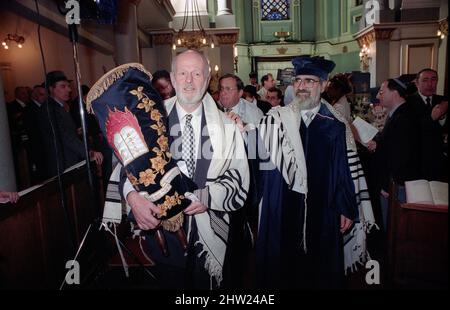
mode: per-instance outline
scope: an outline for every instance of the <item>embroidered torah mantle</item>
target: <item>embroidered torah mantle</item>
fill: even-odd
[[[107,73],[97,81],[88,94],[86,102],[88,111],[93,111],[110,146],[123,166],[127,176],[136,191],[159,207],[161,211],[159,217],[162,221],[163,228],[170,231],[177,231],[183,223],[183,211],[192,201],[185,197],[185,192],[192,192],[195,188],[194,183],[180,172],[175,161],[169,151],[169,141],[166,112],[160,97],[151,85],[151,74],[140,64],[132,63],[119,66]]]

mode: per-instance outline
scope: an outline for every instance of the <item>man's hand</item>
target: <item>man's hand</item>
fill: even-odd
[[[434,121],[438,120],[446,114],[448,109],[448,101],[443,101],[433,107],[431,114],[431,116]]]
[[[389,197],[389,193],[383,190],[381,190],[380,193],[384,198],[388,199]]]
[[[206,211],[207,209],[207,207],[200,202],[192,202],[184,211],[185,214],[189,215],[193,215],[202,213]]]
[[[226,116],[236,123],[237,126],[242,133],[244,130],[245,125],[243,121],[242,120],[239,115],[233,112],[225,112]]]
[[[8,199],[11,203],[15,203],[19,200],[19,196],[17,192],[6,192],[0,191],[0,200],[4,199],[4,200],[8,201]]]
[[[89,153],[90,159],[91,161],[95,161],[97,165],[101,165],[103,160],[103,155],[99,152],[94,151],[90,151]]]
[[[134,217],[139,227],[144,230],[154,229],[160,224],[160,220],[155,216],[160,214],[160,210],[157,206],[140,195],[135,191],[131,191],[126,198],[129,205],[131,206]]]
[[[376,150],[377,144],[374,140],[370,140],[367,144],[367,148],[370,152],[374,152]]]
[[[341,219],[340,232],[343,233],[349,229],[353,223],[353,221],[347,218],[343,215],[341,215]]]

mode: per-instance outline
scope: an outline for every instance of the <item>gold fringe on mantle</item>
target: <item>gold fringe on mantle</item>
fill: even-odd
[[[133,68],[137,69],[143,72],[149,76],[150,80],[152,79],[151,73],[146,70],[142,64],[136,63],[128,63],[119,66],[111,70],[102,76],[93,86],[90,90],[87,95],[86,102],[86,108],[89,113],[93,113],[92,108],[92,102],[96,99],[100,97],[113,83],[119,79],[125,74],[128,69]]]
[[[171,232],[174,232],[178,230],[182,227],[184,219],[184,217],[183,212],[181,212],[176,215],[166,220],[161,221],[161,224],[164,229]]]

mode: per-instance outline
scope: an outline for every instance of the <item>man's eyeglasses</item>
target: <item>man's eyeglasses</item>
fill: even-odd
[[[301,79],[303,78],[296,78],[295,77],[294,82],[298,84],[302,84],[302,83],[307,87],[313,87],[315,83],[321,82],[319,81],[321,80],[316,80],[309,78]]]
[[[228,92],[239,89],[236,87],[219,87],[219,91],[222,92]]]

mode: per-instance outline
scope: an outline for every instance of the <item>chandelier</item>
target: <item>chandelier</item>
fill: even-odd
[[[177,47],[184,47],[190,49],[200,49],[200,48],[208,45],[212,48],[214,48],[214,43],[212,39],[207,35],[202,25],[199,8],[198,5],[197,0],[186,0],[182,26],[178,31],[175,37],[175,42],[172,47],[175,51]],[[188,27],[189,17],[191,22],[191,30],[186,30],[187,25]],[[191,7],[191,11],[189,13],[189,7]]]
[[[22,48],[25,41],[24,37],[16,34],[8,34],[4,40],[2,41],[2,45],[4,49],[9,49],[9,45],[7,45],[11,42],[16,42],[17,46],[20,48]]]

